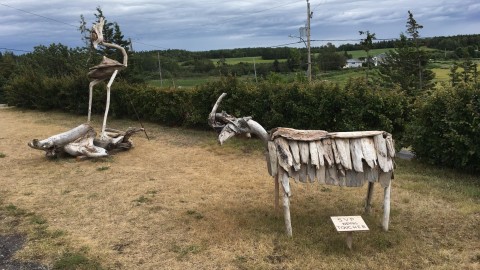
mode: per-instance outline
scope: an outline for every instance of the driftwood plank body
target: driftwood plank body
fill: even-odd
[[[376,131],[358,132],[337,132],[332,135],[327,132],[318,132],[309,134],[320,134],[319,138],[309,137],[311,141],[307,141],[305,133],[293,133],[302,135],[302,141],[291,140],[293,134],[289,133],[284,138],[277,129],[276,137],[272,146],[268,146],[270,158],[277,156],[279,166],[289,177],[297,179],[305,183],[316,179],[321,183],[351,187],[361,187],[367,182],[380,182],[384,188],[389,185],[393,169],[393,160],[395,153],[392,137],[388,133]],[[270,165],[276,162],[270,160]]]

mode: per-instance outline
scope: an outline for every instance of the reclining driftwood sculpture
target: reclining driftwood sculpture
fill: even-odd
[[[143,130],[143,128],[128,128],[126,132],[112,129],[106,129],[104,137],[97,138],[96,133],[93,128],[88,124],[82,124],[66,132],[55,135],[43,140],[34,139],[27,144],[32,148],[45,151],[46,156],[51,158],[58,157],[66,153],[72,156],[79,157],[86,157],[93,158],[107,156],[112,152],[120,150],[127,150],[133,147],[133,142],[129,139],[132,135]]]
[[[392,137],[389,133],[381,131],[337,132],[331,133],[321,130],[298,130],[287,128],[275,128],[268,133],[261,125],[249,117],[237,118],[224,112],[220,113],[216,112],[221,101],[226,94],[224,92],[218,99],[209,116],[209,123],[219,134],[218,139],[220,144],[238,134],[255,134],[264,141],[267,152],[266,157],[269,174],[275,178],[275,209],[278,210],[279,200],[279,185],[283,187],[283,199],[284,217],[287,235],[292,236],[289,201],[291,194],[289,179],[291,178],[304,183],[317,181],[322,184],[352,187],[361,187],[368,181],[368,190],[365,207],[365,212],[370,213],[374,182],[379,182],[384,189],[383,218],[382,225],[384,230],[388,231],[390,207],[391,180],[393,176],[395,150]]]

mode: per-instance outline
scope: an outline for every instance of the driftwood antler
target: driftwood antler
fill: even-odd
[[[266,144],[268,140],[268,135],[264,128],[260,124],[253,120],[250,116],[238,118],[234,116],[227,114],[224,110],[220,113],[216,112],[221,101],[226,95],[226,93],[222,93],[222,94],[217,100],[213,107],[212,111],[209,115],[208,121],[209,125],[213,128],[219,133],[218,140],[220,144],[232,137],[239,134],[245,134],[249,137],[251,132],[252,133],[260,137],[264,142]]]

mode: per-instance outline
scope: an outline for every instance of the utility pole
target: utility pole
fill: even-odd
[[[160,86],[163,86],[162,74],[161,69],[161,65],[159,51],[157,51],[158,64],[159,68],[160,84]]]
[[[253,56],[252,60],[253,58],[254,69],[255,79],[256,83],[258,83],[256,69],[255,59]]]
[[[310,5],[309,0],[306,0],[307,4],[307,27],[306,31],[307,37],[307,48],[308,56],[307,54],[308,67],[307,71],[308,81],[311,82],[312,76],[311,60],[310,41],[310,20],[313,14],[314,13],[310,12]]]

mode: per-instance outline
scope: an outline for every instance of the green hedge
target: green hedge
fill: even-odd
[[[417,99],[413,115],[413,119],[408,126],[409,141],[410,141],[418,158],[429,163],[439,165],[472,171],[480,172],[480,90],[476,89],[473,85],[462,85],[454,87],[443,87],[430,94]]]
[[[194,88],[159,88],[142,84],[128,84],[123,81],[115,81],[112,86],[110,116],[135,118],[134,107],[142,119],[171,126],[182,126],[206,129],[208,115],[219,95],[225,91],[228,95],[222,103],[220,109],[238,117],[251,116],[268,130],[279,126],[303,129],[322,129],[330,131],[383,130],[393,133],[398,140],[402,137],[405,117],[406,99],[402,93],[396,89],[385,89],[375,86],[367,85],[363,79],[352,80],[343,88],[329,82],[319,82],[311,84],[298,82],[290,83],[274,83],[266,81],[257,84],[239,80],[233,77],[226,78]],[[6,96],[9,104],[27,108],[46,110],[51,109],[59,109],[70,112],[87,114],[88,101],[88,79],[83,75],[58,78],[44,78],[25,75],[16,77],[6,86]],[[101,114],[104,110],[106,96],[105,83],[95,86],[92,109],[93,113]]]
[[[142,119],[165,125],[208,129],[207,118],[215,101],[224,91],[228,94],[220,106],[219,111],[224,110],[237,117],[251,116],[268,130],[279,126],[303,129],[321,129],[331,131],[383,130],[393,133],[398,147],[404,145],[404,136],[413,148],[417,158],[430,163],[480,172],[480,91],[471,86],[444,87],[416,98],[412,113],[407,97],[398,89],[386,89],[373,85],[369,85],[362,79],[351,80],[342,88],[329,82],[303,83],[299,82],[287,83],[278,83],[265,81],[257,84],[239,80],[233,77],[228,77],[194,88],[159,88],[143,84],[128,84],[121,80],[113,82],[111,96],[110,117],[136,119],[134,108]],[[39,77],[32,73],[25,72],[24,75],[14,77],[4,87],[5,97],[9,105],[40,110],[57,109],[87,115],[88,97],[88,78],[82,73],[68,77],[56,78]],[[93,113],[103,114],[106,97],[105,84],[100,84],[95,87],[92,107]],[[408,129],[404,131],[408,121]],[[413,117],[411,122],[407,117]]]

